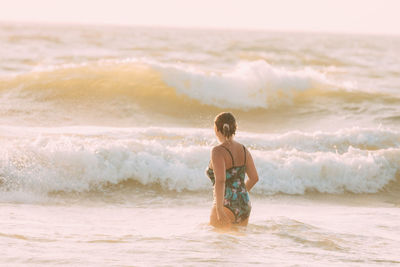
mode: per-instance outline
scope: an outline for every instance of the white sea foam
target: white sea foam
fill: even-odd
[[[261,178],[259,186],[254,191],[271,194],[272,193],[281,192],[291,194],[303,194],[308,190],[312,190],[323,193],[342,193],[346,191],[357,193],[376,193],[381,190],[391,181],[395,181],[395,177],[399,164],[400,149],[385,149],[377,151],[368,151],[357,149],[350,147],[347,153],[339,154],[328,152],[321,152],[307,153],[294,150],[290,151],[278,150],[270,153],[254,151],[255,157],[258,161],[259,171]]]
[[[291,103],[294,97],[303,92],[314,89],[323,90],[327,90],[333,88],[344,88],[344,83],[335,83],[327,78],[325,74],[309,68],[293,71],[280,67],[273,66],[262,60],[255,61],[242,61],[235,65],[232,69],[221,72],[208,72],[193,68],[182,66],[172,66],[156,64],[152,63],[151,65],[162,73],[164,81],[170,86],[176,89],[177,93],[185,95],[197,100],[204,104],[212,105],[223,108],[236,108],[241,109],[264,108],[285,103]]]
[[[177,128],[103,128],[93,127],[31,128],[7,127],[8,133],[3,126],[1,138],[3,145],[0,149],[0,176],[2,181],[0,189],[9,195],[16,191],[16,199],[22,199],[21,192],[45,196],[50,192],[58,191],[71,192],[102,191],[104,187],[110,184],[117,184],[130,179],[145,185],[159,184],[165,190],[177,190],[202,191],[211,190],[211,183],[205,175],[205,169],[209,160],[211,146],[215,144],[212,131]],[[313,190],[323,193],[341,193],[347,191],[357,193],[373,193],[378,192],[395,179],[400,163],[399,132],[381,129],[377,130],[352,128],[339,131],[335,133],[308,133],[294,132],[281,135],[257,135],[244,133],[236,139],[250,147],[261,180],[253,190],[260,194],[272,194],[280,192],[291,194],[303,194],[308,190]],[[331,147],[336,142],[336,147],[341,147],[340,153]],[[373,151],[362,146],[375,146]],[[11,134],[19,131],[19,135]],[[265,145],[256,145],[261,144],[264,139]]]
[[[263,60],[249,61],[241,61],[227,68],[215,70],[188,64],[176,63],[164,63],[144,57],[128,58],[116,60],[101,60],[90,64],[86,62],[76,64],[72,63],[59,65],[38,66],[32,71],[37,72],[50,72],[59,70],[78,69],[85,68],[99,71],[103,66],[105,71],[117,71],[120,66],[127,68],[131,64],[131,70],[142,67],[149,67],[161,73],[163,81],[169,86],[175,89],[176,93],[197,100],[201,103],[223,108],[234,108],[247,110],[257,108],[266,108],[273,106],[292,103],[295,97],[302,93],[314,90],[352,90],[357,88],[353,81],[335,81],[327,77],[326,73],[320,72],[309,67],[305,67],[294,70],[290,70],[283,67],[274,66]]]

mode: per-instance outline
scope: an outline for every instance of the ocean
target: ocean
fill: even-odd
[[[392,266],[400,263],[400,36],[358,35],[230,30],[186,29],[123,26],[9,23],[1,22],[0,30],[0,264],[7,266],[231,266],[237,264],[245,266]],[[213,118],[222,111],[233,112],[239,125],[234,139],[246,146],[252,154],[260,179],[250,193],[252,209],[248,226],[224,233],[208,225],[213,198],[211,182],[205,174],[212,147],[218,144],[213,128]]]

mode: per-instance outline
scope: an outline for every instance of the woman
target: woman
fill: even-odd
[[[248,193],[258,180],[258,175],[251,154],[244,146],[233,139],[237,126],[234,116],[228,112],[224,112],[217,115],[214,121],[214,130],[217,138],[220,144],[212,148],[210,163],[206,171],[214,186],[214,201],[210,218],[210,224],[215,227],[229,227],[233,224],[243,226],[247,225],[251,209],[251,205]],[[246,172],[248,176],[247,182],[244,181]]]

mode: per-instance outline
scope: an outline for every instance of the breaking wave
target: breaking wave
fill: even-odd
[[[220,71],[206,71],[190,66],[165,64],[142,60],[131,59],[117,62],[101,61],[95,64],[69,65],[43,69],[9,78],[3,78],[0,85],[0,98],[2,113],[6,115],[19,114],[35,114],[42,117],[50,112],[64,114],[72,105],[84,114],[100,110],[118,116],[141,112],[156,112],[169,116],[179,116],[183,113],[210,114],[227,108],[241,112],[262,113],[269,109],[295,107],[322,97],[339,99],[343,102],[356,100],[385,101],[400,101],[396,97],[378,93],[365,92],[357,89],[351,82],[335,82],[328,79],[324,74],[308,68],[294,71],[272,66],[264,61],[240,62],[230,70]]]
[[[211,190],[211,184],[205,175],[205,169],[208,163],[211,147],[216,144],[211,130],[186,128],[116,128],[84,127],[36,128],[3,127],[1,139],[7,139],[6,145],[0,147],[0,190],[9,195],[28,193],[42,197],[55,192],[96,192],[100,194],[110,187],[139,186],[156,186],[162,191],[177,191],[200,192]],[[237,140],[245,144],[251,152],[259,172],[260,180],[253,192],[257,194],[268,195],[279,193],[292,194],[304,194],[310,191],[325,193],[375,193],[396,190],[400,187],[398,175],[400,160],[400,132],[387,129],[350,128],[335,132],[323,132],[305,133],[296,131],[283,134],[261,134],[241,133]]]

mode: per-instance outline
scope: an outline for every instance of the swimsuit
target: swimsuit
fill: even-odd
[[[244,154],[244,165],[238,166],[234,166],[234,160],[232,154],[229,149],[221,145],[223,147],[228,151],[232,159],[232,167],[226,170],[225,190],[224,201],[224,206],[232,211],[235,217],[234,223],[239,223],[245,220],[249,217],[251,209],[251,205],[248,193],[246,189],[244,180],[245,178],[246,152],[244,145],[243,144]],[[206,169],[206,173],[212,182],[213,186],[215,183],[215,179],[213,170],[209,167]]]

